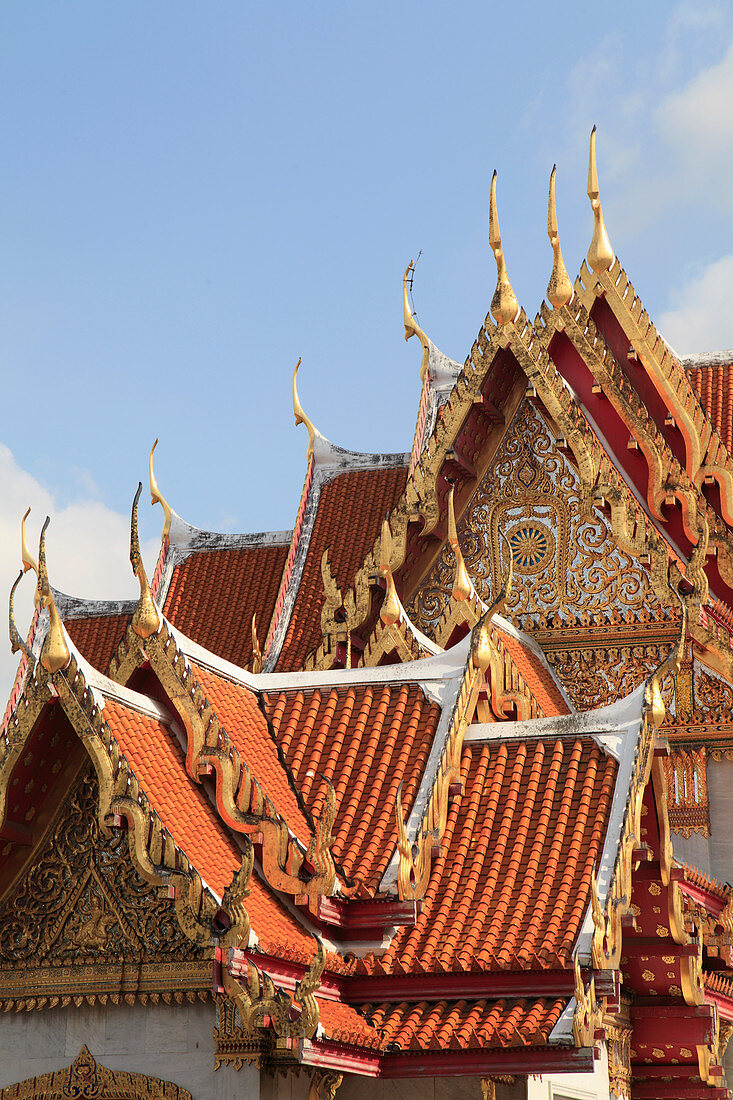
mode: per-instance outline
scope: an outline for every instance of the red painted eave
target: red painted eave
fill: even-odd
[[[563,1046],[526,1047],[454,1050],[438,1050],[380,1053],[372,1051],[362,1051],[325,1040],[313,1042],[306,1040],[303,1045],[302,1059],[303,1064],[366,1076],[397,1079],[455,1076],[474,1076],[504,1074],[518,1075],[567,1072],[594,1072],[594,1048],[578,1048]]]

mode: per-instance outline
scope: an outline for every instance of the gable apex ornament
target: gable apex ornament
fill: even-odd
[[[609,239],[604,222],[600,198],[596,161],[596,126],[594,125],[590,136],[588,181],[587,192],[594,215],[594,228],[592,240],[587,255],[588,261],[593,271],[597,274],[610,268],[614,259],[614,252]]]
[[[160,492],[154,472],[153,461],[153,455],[159,441],[157,437],[149,454],[149,488],[151,496],[151,505],[160,504],[164,512],[164,524],[161,533],[161,541],[163,542],[169,536],[172,516],[172,510],[166,500]]]
[[[132,618],[132,627],[135,633],[143,640],[148,638],[157,632],[160,626],[160,618],[150,588],[142,559],[139,542],[137,508],[142,489],[142,484],[140,481],[133,502],[131,516],[130,549],[130,560],[133,572],[138,580],[140,588],[140,596]]]
[[[413,336],[418,337],[423,349],[420,370],[420,378],[423,383],[427,375],[429,359],[429,342],[427,336],[417,323],[408,301],[407,281],[410,274],[415,268],[415,261],[411,260],[403,275],[403,321],[406,342]]]
[[[496,191],[497,173],[495,169],[492,177],[490,189],[489,222],[489,241],[497,266],[497,284],[491,303],[491,312],[498,325],[502,325],[514,321],[519,310],[519,305],[508,277],[502,246],[497,210]]]
[[[306,427],[308,434],[308,441],[307,460],[309,461],[313,455],[316,430],[313,423],[305,413],[300,402],[297,389],[297,374],[303,358],[299,357],[293,373],[292,386],[292,393],[293,411],[296,426],[302,424]]]
[[[556,165],[553,165],[549,183],[548,210],[548,218],[547,231],[554,255],[552,271],[547,288],[547,294],[548,300],[554,309],[559,309],[570,302],[573,294],[573,288],[564,263],[559,239],[555,198],[555,187]]]

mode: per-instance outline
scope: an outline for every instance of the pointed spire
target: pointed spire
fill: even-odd
[[[312,422],[305,413],[299,400],[297,388],[297,374],[302,361],[300,356],[293,372],[292,390],[293,411],[296,425],[304,424],[308,432],[308,443],[307,458],[309,461],[313,454],[315,437],[315,428]]]
[[[497,173],[495,169],[492,177],[490,191],[489,224],[489,242],[495,258],[497,267],[497,284],[491,303],[491,313],[498,324],[504,324],[514,320],[518,312],[519,306],[508,276],[502,248],[496,201],[496,185]]]
[[[10,590],[9,599],[8,617],[11,652],[14,654],[21,651],[25,654],[29,661],[33,660],[32,653],[17,628],[14,616],[14,596],[17,588],[24,575],[24,570],[21,568],[17,577]]]
[[[454,504],[454,485],[451,483],[448,496],[448,540],[456,560],[456,565],[452,593],[453,598],[459,601],[464,601],[469,598],[472,590],[472,585],[462,554],[458,540],[455,517]]]
[[[403,321],[405,333],[405,342],[413,336],[417,336],[422,346],[423,351],[420,369],[420,380],[424,381],[427,373],[429,358],[429,342],[424,332],[417,323],[410,307],[408,298],[407,283],[408,277],[415,267],[415,260],[410,262],[403,276]]]
[[[153,455],[159,441],[157,437],[149,454],[149,488],[151,496],[151,505],[158,503],[162,506],[164,513],[164,523],[161,534],[161,541],[165,541],[170,532],[172,513],[170,506],[160,492],[157,483],[154,472],[153,461]]]
[[[495,599],[489,608],[487,614],[489,622],[496,614],[504,614],[512,592],[514,567],[513,564],[513,554],[511,545],[507,537],[501,529],[500,535],[507,547],[508,559],[508,565],[506,574],[501,588]]]
[[[548,219],[547,232],[554,254],[553,267],[547,290],[547,296],[550,303],[555,309],[559,309],[570,302],[573,292],[572,284],[564,264],[559,240],[555,198],[555,187],[556,165],[554,165],[550,176],[548,206]]]
[[[593,271],[597,273],[609,269],[614,259],[614,253],[605,227],[600,200],[596,161],[596,126],[594,125],[590,137],[588,182],[587,193],[590,200],[594,216],[594,228],[592,240],[587,255],[588,261]]]
[[[40,537],[38,557],[38,588],[41,608],[47,608],[49,615],[49,628],[43,643],[40,658],[41,665],[48,673],[53,674],[65,668],[69,663],[71,655],[66,640],[64,628],[53,598],[49,581],[46,562],[45,543],[46,530],[50,522],[50,517],[46,517]]]
[[[380,549],[380,570],[386,581],[386,592],[380,612],[381,621],[386,626],[393,625],[399,621],[401,612],[401,605],[397,593],[391,569],[392,545],[391,531],[386,516],[382,525]]]
[[[131,517],[130,552],[130,557],[133,573],[138,579],[140,587],[140,595],[137,606],[133,615],[131,624],[136,634],[143,640],[148,638],[157,632],[160,626],[160,618],[152,596],[140,552],[137,511],[139,499],[142,491],[142,483],[140,482],[133,501]]]

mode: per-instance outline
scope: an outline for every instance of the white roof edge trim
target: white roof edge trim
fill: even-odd
[[[449,706],[446,699],[414,803],[406,824],[408,837],[417,835],[417,830],[424,816],[435,784],[441,757],[447,741],[448,733],[464,678],[465,662],[452,678],[452,696]],[[380,882],[380,890],[396,891],[398,870],[398,854],[396,848]],[[465,645],[466,661],[468,658],[468,645]],[[470,633],[466,639],[470,642]]]
[[[321,671],[306,671],[253,674],[217,656],[186,637],[169,622],[164,620],[179,649],[189,659],[255,691],[278,691],[325,687],[348,687],[354,685],[390,682],[397,683],[417,683],[429,699],[443,706],[446,693],[455,676],[462,673],[468,653],[470,635],[451,649],[423,659],[396,665]]]
[[[577,1004],[574,995],[566,1006],[552,1030],[548,1038],[550,1044],[563,1044],[573,1040],[573,1019]]]

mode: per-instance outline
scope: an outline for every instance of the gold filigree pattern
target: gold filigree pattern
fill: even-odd
[[[677,750],[664,760],[667,786],[670,828],[688,838],[693,832],[699,832],[705,837],[710,837],[710,810],[707,786],[706,761],[706,752],[704,746],[698,751]]]
[[[85,1044],[71,1065],[63,1069],[28,1079],[0,1090],[0,1100],[110,1100],[193,1100],[189,1092],[171,1082],[137,1073],[122,1071],[112,1071],[98,1064]]]
[[[97,779],[89,765],[73,786],[39,856],[0,909],[0,1000],[35,1000],[37,1008],[76,996],[125,995],[206,989],[210,986],[210,950],[192,943],[181,930],[173,902],[140,877],[130,859],[127,838],[122,830],[111,830],[107,837],[99,827]]]
[[[522,405],[498,453],[473,496],[459,524],[459,538],[464,558],[478,594],[488,601],[507,567],[507,549],[502,544],[499,530],[506,529],[516,572],[509,612],[519,625],[529,630],[586,613],[596,620],[615,611],[619,615],[659,606],[644,568],[632,557],[615,546],[608,524],[598,511],[591,520],[583,514],[580,481],[540,414],[526,400]],[[432,635],[450,597],[454,567],[453,553],[445,549],[408,611],[421,631]]]
[[[667,654],[669,647],[667,643],[658,645],[618,646],[594,646],[575,649],[546,650],[546,655],[550,664],[555,668],[565,689],[578,709],[582,711],[594,709],[611,703],[627,695],[652,674]],[[668,711],[674,707],[674,678],[668,675],[662,683],[663,698]]]

